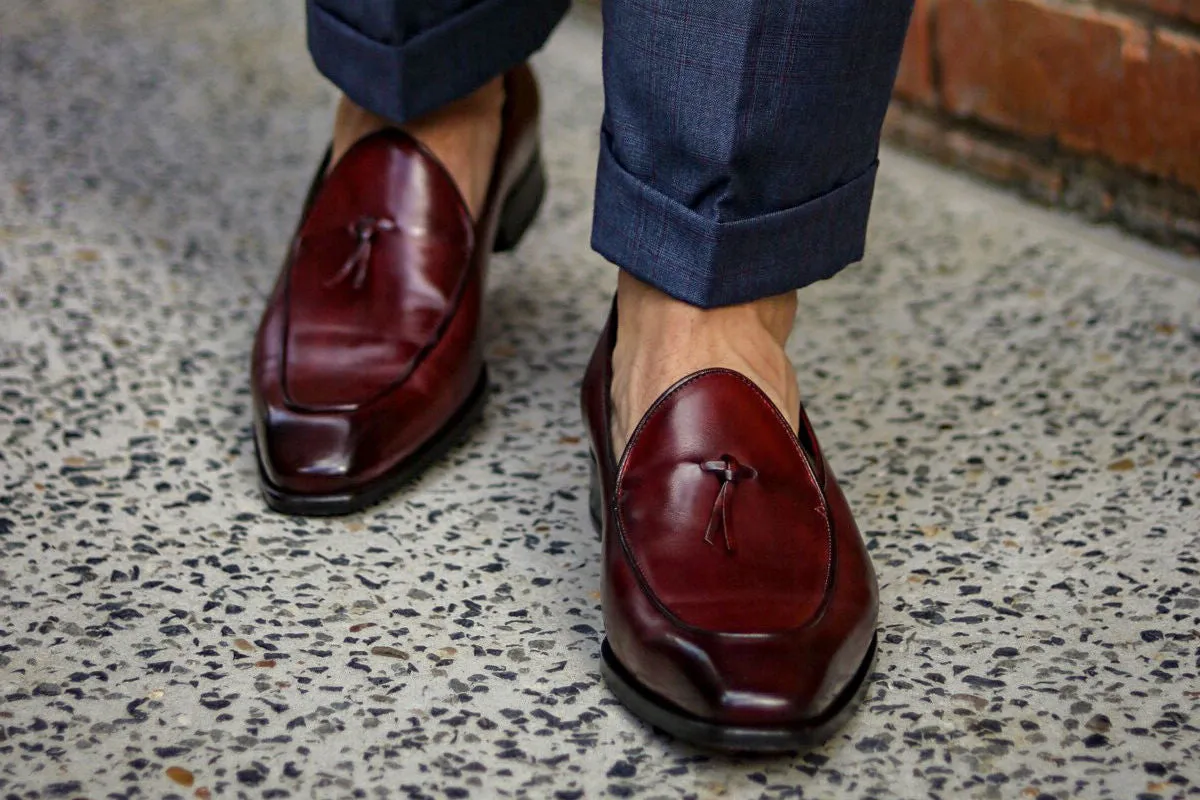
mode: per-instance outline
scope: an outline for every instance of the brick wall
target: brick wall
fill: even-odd
[[[1093,219],[1117,222],[1140,234],[1194,251],[1200,248],[1200,0],[917,0],[896,88],[896,98],[884,129],[891,140],[1025,191],[1041,201],[1081,211]]]

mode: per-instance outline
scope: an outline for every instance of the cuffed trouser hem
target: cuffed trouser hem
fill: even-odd
[[[606,135],[601,145],[591,246],[600,254],[635,277],[684,302],[703,308],[740,304],[793,290],[829,277],[863,257],[868,219],[878,162],[845,184],[798,206],[750,218],[728,222],[708,218],[671,199],[627,172],[611,155]]]
[[[570,0],[486,0],[401,44],[390,44],[372,39],[310,0],[308,7],[308,45],[316,67],[355,103],[394,122],[404,123],[466,95],[524,61],[541,47],[569,7]]]

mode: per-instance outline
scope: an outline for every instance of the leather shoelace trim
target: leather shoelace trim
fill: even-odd
[[[731,455],[725,454],[720,459],[702,462],[699,466],[703,472],[716,475],[721,480],[721,486],[716,497],[706,528],[704,540],[707,544],[713,544],[716,531],[719,526],[728,553],[736,552],[732,527],[729,518],[729,512],[735,487],[738,481],[756,478],[757,473],[754,469],[739,462]]]
[[[368,273],[373,242],[377,234],[383,232],[394,232],[399,228],[392,219],[364,216],[347,226],[348,233],[357,240],[357,247],[337,273],[324,283],[325,288],[332,288],[350,277],[353,289],[361,289]]]

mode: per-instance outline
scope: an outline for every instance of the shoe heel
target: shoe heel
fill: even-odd
[[[515,248],[533,222],[544,199],[547,185],[543,161],[539,150],[535,154],[526,170],[516,182],[503,202],[494,245],[494,252],[507,252]]]
[[[602,488],[600,484],[599,471],[594,454],[590,462],[590,476],[589,507],[591,520],[597,537],[602,537],[604,504]]]

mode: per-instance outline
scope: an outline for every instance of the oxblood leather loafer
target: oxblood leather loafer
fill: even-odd
[[[473,221],[453,179],[435,157],[410,135],[389,128],[356,143],[326,176],[326,164],[319,169],[280,276],[262,318],[255,343],[251,377],[255,416],[255,440],[264,495],[271,508],[288,513],[319,515],[349,513],[376,502],[445,451],[480,415],[487,383],[479,332],[485,268],[490,252],[513,247],[534,218],[546,188],[537,139],[539,99],[532,71],[522,66],[507,75],[502,133],[488,196],[478,221]]]
[[[802,410],[799,437],[761,390],[735,371],[703,370],[676,383],[646,412],[618,462],[612,452],[609,391],[616,324],[614,311],[588,368],[581,393],[595,459],[591,513],[603,536],[603,610],[607,637],[602,647],[602,671],[613,692],[635,714],[678,738],[706,747],[736,751],[782,751],[824,741],[850,716],[863,695],[874,658],[878,599],[875,575],[852,515]]]

